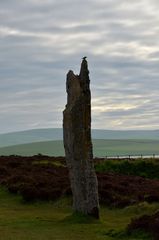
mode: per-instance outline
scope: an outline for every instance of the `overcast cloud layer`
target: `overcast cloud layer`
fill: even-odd
[[[159,22],[159,0],[82,0],[78,1],[66,0],[0,0],[0,133],[33,128],[62,127],[62,111],[66,103],[65,82],[66,73],[71,69],[78,74],[82,56],[88,56],[92,94],[92,127],[106,129],[159,129]]]

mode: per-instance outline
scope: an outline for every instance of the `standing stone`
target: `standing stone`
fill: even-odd
[[[79,212],[99,218],[98,186],[93,161],[93,156],[91,136],[91,95],[89,86],[90,82],[89,76],[89,72],[87,62],[84,57],[81,66],[80,74],[76,75],[70,70],[67,75],[66,89],[67,91],[67,104],[65,109],[63,113],[63,123],[64,143],[67,165],[68,166],[70,179],[73,197],[73,207],[76,212]]]

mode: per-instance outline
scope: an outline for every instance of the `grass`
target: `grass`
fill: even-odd
[[[0,191],[0,240],[82,240],[118,240],[138,240],[150,240],[151,237],[142,232],[137,232],[132,236],[128,236],[125,231],[127,225],[130,221],[130,219],[144,214],[150,214],[154,212],[159,208],[159,204],[151,204],[144,203],[134,206],[130,206],[123,209],[112,209],[104,207],[101,207],[100,212],[100,220],[95,220],[89,217],[86,217],[80,214],[72,214],[71,203],[71,199],[67,198],[62,198],[55,202],[37,202],[30,204],[28,204],[22,201],[21,196],[9,194],[6,190],[1,188]]]
[[[155,159],[143,160],[139,159],[141,160],[130,161],[132,160],[107,160],[102,162],[98,164],[96,164],[95,168],[97,172],[111,172],[128,175],[132,175],[144,177],[152,179],[159,179],[159,162],[156,160]]]
[[[99,139],[97,140],[93,140],[93,146],[94,156],[101,157],[110,156],[135,155],[150,155],[152,156],[154,154],[159,155],[159,140],[107,140],[103,140]],[[55,156],[64,156],[64,152],[63,143],[62,141],[48,141],[44,142],[40,142],[25,144],[17,145],[6,147],[0,148],[0,155],[12,155],[31,156],[40,153],[44,155]]]
[[[37,163],[37,165],[41,164],[42,165],[46,165],[51,164],[58,167],[65,167],[67,166],[63,164],[59,161],[55,161],[43,160],[35,160],[31,163],[34,165],[35,164],[36,165]]]

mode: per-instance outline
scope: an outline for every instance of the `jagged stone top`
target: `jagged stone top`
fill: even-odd
[[[88,93],[90,92],[89,85],[90,81],[89,76],[88,64],[86,59],[84,57],[81,64],[80,73],[79,75],[75,75],[73,71],[71,70],[70,69],[67,75],[67,78],[66,87],[68,95],[67,103],[72,105],[80,95],[82,93]]]
[[[86,59],[85,58],[82,60],[81,67],[79,76],[81,88],[85,91],[85,90],[89,90],[89,85],[90,81],[89,76],[88,64]]]

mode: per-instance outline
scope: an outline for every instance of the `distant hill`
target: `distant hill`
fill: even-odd
[[[58,128],[49,128],[47,129],[37,129],[29,130],[18,132],[8,133],[4,134],[0,134],[0,147],[10,146],[15,145],[30,143],[39,142],[51,141],[58,140],[62,140],[63,138],[63,133],[62,129]],[[159,140],[159,130],[126,130],[122,131],[116,130],[105,130],[93,129],[92,132],[92,138],[95,139],[101,139],[110,140],[117,139],[115,140],[124,139],[139,139],[150,140],[148,139],[155,140]]]
[[[114,139],[133,139],[145,139],[159,140],[159,130],[105,130],[93,129],[92,132],[92,138],[95,139]]]
[[[111,156],[118,156],[139,155],[159,155],[159,140],[132,140],[128,139],[126,140],[93,140],[93,144],[94,156],[100,157]],[[8,147],[0,148],[0,155],[12,155],[12,154],[24,156],[28,156],[35,155],[40,153],[41,154],[53,156],[64,156],[64,154],[63,141],[59,140],[60,141],[49,141],[33,143],[18,145]]]
[[[24,131],[7,133],[5,134],[0,134],[0,147],[2,147],[16,145],[28,143],[39,142],[49,141],[52,140],[52,141],[57,140],[62,140],[62,129],[58,128],[53,128],[49,129],[33,129]]]

